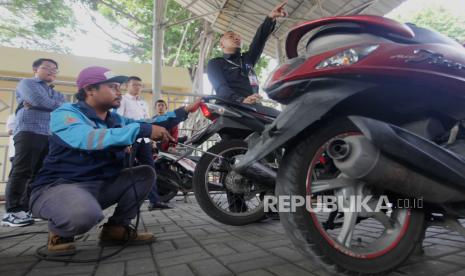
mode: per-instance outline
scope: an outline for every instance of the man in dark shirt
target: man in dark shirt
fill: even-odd
[[[231,31],[224,33],[221,38],[220,43],[224,55],[210,60],[207,67],[208,76],[218,96],[227,100],[251,104],[257,103],[262,98],[258,93],[258,80],[253,68],[258,61],[263,51],[266,41],[274,29],[276,22],[276,18],[288,16],[284,8],[287,3],[287,0],[273,9],[258,29],[250,45],[249,51],[241,53],[241,37],[237,34]]]

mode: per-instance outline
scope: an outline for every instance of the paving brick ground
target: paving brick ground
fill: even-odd
[[[174,276],[193,275],[209,276],[224,275],[262,276],[269,275],[299,275],[327,275],[294,249],[291,243],[285,235],[284,230],[278,221],[268,221],[240,227],[227,226],[214,221],[204,214],[191,197],[190,203],[175,201],[176,208],[171,210],[147,212],[144,204],[141,214],[141,227],[156,234],[159,240],[151,246],[147,245],[127,248],[112,258],[96,263],[83,264],[61,263],[38,260],[34,255],[36,249],[45,244],[46,234],[38,234],[4,240],[0,240],[0,275],[41,275],[90,275],[103,276],[148,275]],[[391,275],[431,275],[452,276],[465,275],[465,239],[454,232],[435,227],[428,230],[424,244],[425,248],[424,256],[412,258]],[[99,248],[96,241],[98,229],[96,226],[79,244],[80,251],[74,258],[92,258],[108,254],[118,249],[114,247]],[[46,231],[46,222],[38,222],[33,226],[16,229],[0,226],[0,236],[33,231]]]

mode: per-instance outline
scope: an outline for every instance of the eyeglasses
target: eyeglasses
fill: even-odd
[[[41,66],[38,68],[46,70],[52,73],[56,73],[55,74],[59,73],[59,70],[57,68],[53,68],[45,66]]]

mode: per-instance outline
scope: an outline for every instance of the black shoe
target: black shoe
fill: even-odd
[[[265,214],[267,215],[266,216],[272,220],[280,220],[280,217],[278,212],[269,212]]]
[[[149,211],[161,209],[172,209],[173,207],[167,204],[159,202],[155,203],[149,203],[148,208]]]

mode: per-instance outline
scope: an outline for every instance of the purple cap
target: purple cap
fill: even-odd
[[[122,83],[126,82],[128,78],[127,76],[116,76],[112,73],[110,69],[104,67],[93,66],[83,69],[79,74],[76,82],[79,90],[87,86],[94,84],[113,82]]]

